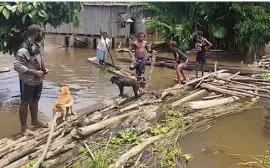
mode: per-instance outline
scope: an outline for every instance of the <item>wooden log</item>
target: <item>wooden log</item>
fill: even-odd
[[[270,83],[270,80],[265,79],[261,79],[249,78],[236,78],[232,79],[232,80],[240,82],[252,83],[253,82],[261,82]]]
[[[112,124],[121,120],[122,119],[135,114],[139,112],[139,110],[135,111],[133,111],[122,115],[113,117],[102,121],[98,123],[88,126],[82,127],[83,128],[78,128],[78,134],[81,136],[85,136],[91,134],[104,128]]]
[[[76,145],[74,141],[73,143],[65,145],[61,145],[57,147],[57,148],[52,151],[50,151],[47,153],[46,160],[51,158],[59,154],[67,151],[75,147]]]
[[[252,97],[250,98],[254,97],[253,95],[245,93],[237,92],[238,91],[233,91],[217,87],[213,85],[205,83],[202,83],[201,86],[201,88],[207,89],[212,91],[219,92],[219,93],[226,94],[239,97]]]
[[[189,101],[191,101],[198,98],[198,97],[202,97],[207,94],[209,93],[204,89],[202,90],[200,90],[193,93],[177,101],[172,103],[171,105],[172,107],[176,107],[180,106]]]
[[[268,95],[261,94],[255,93],[254,92],[241,89],[232,87],[229,88],[230,87],[224,87],[229,89],[232,90],[240,92],[245,93],[252,95],[266,98],[270,98],[270,96]]]
[[[228,71],[226,70],[220,70],[213,73],[210,73],[199,78],[197,78],[188,82],[184,85],[179,86],[181,87],[174,88],[177,89],[181,89],[186,86],[193,84],[202,80],[203,79],[205,79],[211,76],[212,75],[219,73],[222,73]],[[173,90],[172,88],[171,90]]]
[[[20,149],[20,150],[15,151],[7,155],[0,160],[0,168],[4,167],[23,157],[28,154],[34,152],[36,149],[36,147],[33,142],[32,144],[29,144],[21,148]]]
[[[196,110],[209,108],[217,106],[219,106],[227,104],[232,103],[239,100],[239,97],[234,96],[225,98],[210,100],[198,101],[188,102],[187,105],[192,109],[196,109]]]
[[[237,85],[226,85],[226,87],[230,88],[234,88],[247,90],[256,91],[265,92],[270,94],[270,91],[267,89],[256,87],[252,87]]]
[[[220,95],[216,95],[204,97],[203,96],[202,100],[210,100],[222,97],[224,95],[222,94],[218,94]]]
[[[38,168],[45,158],[48,151],[49,147],[50,146],[53,134],[55,128],[56,122],[58,116],[56,115],[55,115],[52,121],[50,128],[50,130],[46,145],[45,146],[43,152],[41,156],[34,165],[33,168]]]
[[[75,112],[76,114],[76,116],[78,116],[76,119],[86,115],[88,115],[96,111],[100,111],[116,103],[118,101],[116,100],[105,100],[101,103],[98,103],[90,106],[82,110],[77,111],[79,112]],[[89,110],[86,110],[87,109]]]
[[[115,163],[110,165],[109,168],[119,168],[123,167],[126,162],[131,158],[137,155],[144,150],[147,146],[164,137],[164,135],[160,135],[152,137],[146,139],[140,144],[137,145],[129,150],[129,151],[118,158]]]
[[[161,100],[151,100],[145,99],[147,100],[141,101],[135,102],[135,103],[128,106],[119,110],[120,112],[124,112],[130,110],[131,110],[140,106],[154,103],[159,103],[163,101]]]

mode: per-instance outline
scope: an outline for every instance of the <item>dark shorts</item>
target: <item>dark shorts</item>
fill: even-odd
[[[140,76],[145,73],[145,60],[143,59],[136,59],[134,63],[133,64],[136,70],[136,74],[139,76]]]
[[[204,63],[205,65],[206,61],[206,53],[204,52],[197,52],[196,57],[196,62],[200,63]]]
[[[39,85],[30,85],[23,83],[20,79],[20,89],[21,97],[21,101],[36,100],[38,101],[40,99],[42,90],[42,85],[43,87],[42,83]]]

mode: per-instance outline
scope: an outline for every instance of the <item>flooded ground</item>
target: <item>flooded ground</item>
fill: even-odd
[[[189,162],[188,168],[244,168],[236,163],[244,161],[255,161],[250,157],[244,155],[263,155],[268,148],[269,138],[263,130],[264,121],[263,118],[264,116],[263,109],[252,109],[235,115],[225,117],[217,120],[217,121],[210,129],[205,132],[201,133],[197,133],[186,136],[181,142],[181,147],[184,152],[192,154],[194,156],[193,160]],[[236,155],[230,155],[231,154],[238,154]]]
[[[95,50],[87,49],[67,49],[58,44],[63,44],[64,38],[61,36],[47,36],[44,49],[45,61],[50,72],[45,78],[43,91],[39,106],[40,114],[42,120],[49,120],[52,116],[52,105],[59,93],[59,85],[64,83],[69,85],[72,89],[72,94],[76,96],[76,101],[74,107],[74,111],[88,106],[106,98],[112,98],[119,94],[117,86],[110,83],[109,79],[112,75],[94,66],[87,62],[87,58],[95,56]],[[194,160],[190,162],[189,167],[194,168],[220,168],[235,167],[235,159],[222,153],[212,154],[214,153],[205,154],[200,151],[208,147],[213,150],[218,147],[226,148],[226,152],[232,153],[263,154],[267,147],[268,139],[263,136],[262,129],[263,120],[261,119],[262,115],[261,110],[256,109],[221,119],[209,130],[201,134],[195,134],[185,137],[181,143],[184,152],[193,154]],[[10,68],[11,72],[0,74],[0,138],[2,138],[17,133],[20,127],[19,122],[18,107],[20,99],[19,94],[18,75],[13,69],[13,56],[3,55],[0,55],[0,66]],[[174,84],[172,78],[174,74],[173,70],[155,67],[150,85],[150,89],[155,90],[168,87]],[[213,62],[217,60],[223,64],[238,65],[242,58],[231,56],[224,58],[209,57],[207,62]],[[129,65],[128,63],[119,62],[115,60],[116,65],[128,69]],[[168,57],[173,57],[171,53],[159,53],[159,56]],[[125,89],[125,93],[132,94],[132,89]],[[194,55],[190,55],[189,60],[195,61]],[[112,53],[113,55],[124,54],[129,55],[126,53]],[[187,72],[191,74],[195,72]]]

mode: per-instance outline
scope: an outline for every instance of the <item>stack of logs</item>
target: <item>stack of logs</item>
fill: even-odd
[[[181,86],[177,85],[171,88],[166,89],[156,93],[146,93],[137,100],[132,97],[109,100],[93,105],[86,110],[77,111],[74,116],[69,117],[68,122],[61,123],[56,128],[52,136],[52,140],[48,152],[42,165],[42,167],[54,167],[58,164],[66,161],[70,158],[74,157],[72,152],[66,152],[72,149],[77,145],[78,140],[82,140],[87,138],[106,128],[110,131],[112,125],[121,121],[131,116],[138,114],[141,108],[149,108],[143,114],[150,113],[151,110],[157,110],[162,105],[166,104],[174,108],[178,108],[185,104],[191,109],[198,110],[219,106],[237,101],[246,99],[251,100],[256,100],[260,98],[270,98],[270,80],[258,79],[250,77],[239,76],[240,72],[233,74],[226,73],[226,70],[220,70],[206,75],[202,77],[192,80]],[[41,129],[36,132],[36,137],[21,137],[5,138],[0,141],[0,167],[13,168],[22,166],[31,160],[36,160],[41,154],[44,149],[47,139],[49,133],[49,129]],[[204,98],[199,101],[193,101],[196,96],[205,94],[206,90],[211,92],[215,92],[215,94]],[[197,91],[184,97],[179,98],[179,95],[183,95],[183,91],[190,87]],[[61,155],[65,155],[65,157],[58,157]],[[156,105],[154,109],[152,105]],[[128,157],[124,160],[127,161]]]
[[[249,65],[249,67],[252,67],[266,69],[270,69],[270,55],[264,55],[266,56],[262,56],[262,58],[258,61],[260,62],[254,62],[253,65]]]

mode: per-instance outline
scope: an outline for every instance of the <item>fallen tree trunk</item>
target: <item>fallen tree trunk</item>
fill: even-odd
[[[194,92],[194,93],[187,96],[171,104],[172,107],[175,107],[180,106],[187,102],[195,99],[199,97],[201,97],[209,93],[204,89],[202,90],[201,90]]]
[[[219,106],[231,103],[239,100],[239,97],[233,96],[231,97],[219,99],[210,100],[198,101],[188,102],[187,105],[192,109],[197,109],[195,110],[202,109],[210,108],[212,107]]]
[[[120,168],[131,158],[135,156],[141,152],[146,147],[156,141],[164,137],[163,135],[160,135],[152,137],[146,139],[140,144],[132,148],[126,153],[119,157],[114,164],[110,165],[109,168]]]
[[[207,89],[213,91],[218,92],[224,94],[226,94],[239,97],[252,97],[250,98],[254,97],[254,96],[250,94],[244,93],[233,91],[228,90],[220,88],[210,84],[204,83],[202,83],[201,86],[201,88]]]
[[[118,116],[110,118],[95,124],[89,126],[81,127],[83,128],[78,128],[78,134],[81,136],[85,136],[100,130],[118,121],[119,121],[124,118],[132,115],[138,112],[139,110],[135,111],[133,111],[126,114],[125,114]]]

